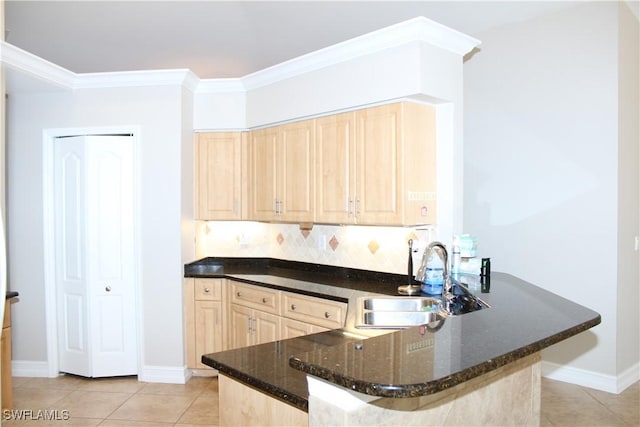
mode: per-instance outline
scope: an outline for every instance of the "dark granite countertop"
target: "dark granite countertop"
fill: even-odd
[[[508,274],[492,272],[489,293],[481,293],[480,287],[469,286],[491,307],[460,316],[450,317],[439,323],[396,331],[372,337],[354,335],[352,330],[337,330],[239,349],[204,355],[201,361],[223,373],[301,409],[307,410],[308,395],[305,372],[349,389],[381,397],[410,397],[431,394],[459,384],[536,352],[588,329],[600,323],[600,314]],[[271,286],[282,278],[317,282],[332,287],[340,287],[390,295],[395,294],[398,283],[403,283],[401,275],[390,275],[353,270],[294,263],[289,270],[286,261],[265,259],[255,260],[232,259],[231,263],[225,265],[225,259],[209,258],[184,267],[186,277],[227,277],[249,281],[254,277],[273,277]],[[188,267],[213,262],[223,265],[215,274],[198,274]]]

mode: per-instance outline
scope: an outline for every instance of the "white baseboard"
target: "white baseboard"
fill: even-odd
[[[34,361],[12,360],[11,364],[12,366],[12,375],[18,377],[49,377],[49,369],[48,362],[44,361]]]
[[[542,376],[551,379],[578,385],[611,393],[619,394],[631,385],[640,380],[640,363],[637,363],[617,376],[613,375],[608,375],[596,372],[576,368],[564,365],[560,365],[546,361],[542,361]]]
[[[184,384],[191,378],[193,374],[191,370],[184,367],[144,366],[138,376],[138,381],[161,383]],[[18,377],[38,377],[45,378],[50,376],[48,363],[41,361],[30,361],[12,360],[12,375]]]
[[[192,376],[191,370],[184,367],[145,366],[144,366],[143,366],[138,375],[138,381],[158,383],[185,384]]]

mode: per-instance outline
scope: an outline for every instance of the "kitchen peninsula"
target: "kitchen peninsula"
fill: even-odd
[[[540,393],[540,350],[600,324],[600,315],[595,312],[508,274],[492,272],[489,289],[469,288],[491,307],[471,313],[447,318],[438,322],[396,331],[365,330],[356,328],[355,305],[358,297],[365,295],[395,295],[398,284],[404,284],[407,278],[397,275],[269,259],[237,259],[209,258],[185,266],[185,277],[225,277],[228,283],[240,282],[291,292],[349,302],[344,328],[304,336],[203,355],[202,362],[220,372],[220,425],[247,424],[353,425],[498,424],[539,425]]]

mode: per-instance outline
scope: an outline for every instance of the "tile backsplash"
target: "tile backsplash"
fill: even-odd
[[[198,221],[196,225],[196,254],[198,259],[209,256],[230,257],[266,257],[392,273],[405,274],[407,270],[407,241],[413,238],[415,251],[413,255],[415,273],[420,263],[423,249],[427,243],[436,237],[435,229],[431,227],[390,227],[315,225],[310,229],[306,229],[297,224],[282,224],[241,221],[214,221],[204,222]]]

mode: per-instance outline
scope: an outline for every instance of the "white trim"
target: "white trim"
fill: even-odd
[[[198,79],[189,69],[178,69],[174,70],[129,71],[123,72],[85,73],[81,74],[77,74],[73,84],[73,89],[105,88],[124,87],[143,87],[150,86],[183,85],[192,91],[196,89],[198,85]]]
[[[248,90],[254,89],[333,65],[378,52],[417,41],[422,41],[443,49],[451,51],[460,55],[464,55],[480,44],[480,41],[436,22],[421,16],[350,39],[345,41],[289,60],[243,77],[244,86]]]
[[[220,79],[201,79],[197,85],[195,93],[228,93],[247,92],[242,78],[222,78]]]
[[[71,89],[77,76],[76,74],[62,67],[3,41],[0,41],[0,59],[3,65],[7,65],[11,68],[58,86],[62,88]]]
[[[144,382],[179,384],[185,384],[192,376],[191,370],[185,367],[159,366],[151,366],[147,365],[142,367],[138,375],[138,380]]]
[[[75,73],[5,42],[0,42],[0,60],[4,64],[45,81],[67,89],[107,88],[170,85],[181,85],[195,93],[217,93],[244,92],[360,57],[417,41],[425,42],[460,55],[464,55],[480,44],[479,40],[421,16],[350,39],[345,41],[295,58],[239,78],[207,79],[201,80],[194,73],[187,69],[91,73]]]
[[[552,362],[542,361],[542,376],[551,379],[578,385],[611,393],[619,394],[631,385],[640,380],[640,363],[637,363],[619,375],[609,375],[558,364]]]
[[[21,376],[33,376],[56,377],[59,373],[57,329],[57,305],[56,300],[55,277],[54,202],[53,158],[54,154],[53,144],[56,137],[80,135],[132,134],[134,147],[134,216],[135,232],[134,236],[135,278],[134,282],[136,299],[135,303],[136,317],[138,372],[140,371],[144,358],[143,337],[142,282],[140,263],[142,258],[141,251],[141,231],[140,184],[141,180],[140,161],[140,146],[141,130],[139,126],[119,126],[115,127],[61,128],[43,130],[43,155],[42,159],[43,171],[43,243],[44,263],[45,311],[47,342],[47,362],[40,362],[46,365],[45,374]],[[39,362],[22,362],[26,363],[41,363]],[[28,367],[23,370],[28,371]]]
[[[11,364],[12,366],[12,375],[16,377],[33,377],[50,378],[57,377],[58,373],[51,374],[47,362],[39,361],[12,360]]]

